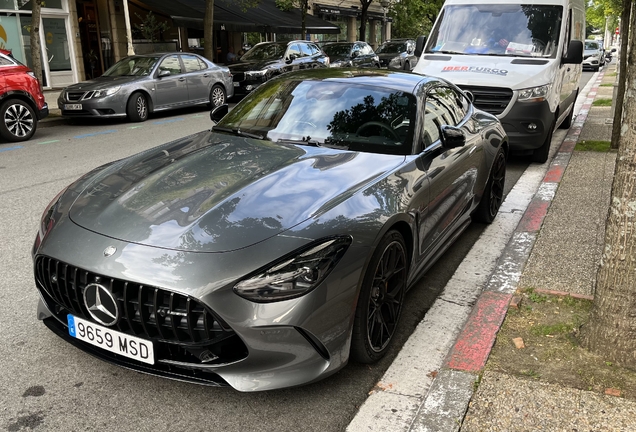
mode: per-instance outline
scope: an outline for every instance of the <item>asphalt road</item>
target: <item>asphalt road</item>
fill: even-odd
[[[265,393],[243,394],[228,388],[213,388],[161,379],[126,370],[95,359],[64,342],[47,329],[35,316],[38,295],[34,285],[30,252],[42,211],[56,193],[80,175],[99,165],[210,127],[207,110],[188,110],[152,118],[143,124],[92,121],[39,129],[33,140],[18,144],[0,143],[0,232],[2,259],[0,276],[0,428],[11,431],[28,430],[62,430],[66,431],[109,430],[162,431],[166,430],[277,431],[337,431],[344,430],[405,341],[412,332],[483,229],[484,225],[472,224],[459,240],[408,294],[399,332],[390,354],[374,366],[350,364],[337,374],[314,385]],[[529,164],[525,159],[513,158],[509,161],[506,188],[508,192]],[[557,131],[554,140],[562,139],[566,131]],[[582,87],[593,74],[585,73]]]

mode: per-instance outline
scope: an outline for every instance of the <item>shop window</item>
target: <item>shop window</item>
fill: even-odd
[[[0,9],[32,11],[32,2],[29,0],[0,0]],[[52,9],[63,9],[62,4],[62,0],[46,0],[44,3],[43,8]]]
[[[60,71],[66,71],[71,70],[71,65],[69,49],[69,44],[67,38],[66,24],[64,18],[43,18],[42,21],[44,31],[45,39],[46,57],[49,64],[49,68],[51,72]]]

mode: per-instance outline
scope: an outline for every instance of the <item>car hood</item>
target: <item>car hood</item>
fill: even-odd
[[[238,63],[232,64],[228,66],[231,72],[237,72],[256,71],[271,67],[278,67],[283,63],[282,59],[269,59],[271,60],[249,61],[241,61]]]
[[[526,57],[474,55],[456,55],[425,53],[418,61],[414,71],[416,73],[441,77],[448,80],[457,85],[483,86],[492,87],[494,82],[498,86],[510,88],[516,90],[553,82],[553,69],[549,65],[558,60],[550,59]]]
[[[146,76],[141,77],[139,76],[121,76],[119,77],[100,77],[90,80],[71,85],[66,88],[67,91],[84,91],[99,90],[125,84],[147,78]]]
[[[313,147],[280,144],[205,131],[133,156],[108,166],[82,183],[83,189],[69,210],[69,216],[74,223],[86,229],[118,240],[151,246],[185,251],[220,252],[244,248],[269,238],[312,217],[316,217],[340,204],[358,191],[375,182],[404,162],[405,156],[368,154]]]

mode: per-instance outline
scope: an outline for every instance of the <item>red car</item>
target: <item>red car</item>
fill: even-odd
[[[48,107],[35,74],[27,67],[11,56],[10,51],[0,50],[0,136],[8,141],[16,142],[30,139],[36,131],[38,120],[45,118],[49,112]]]

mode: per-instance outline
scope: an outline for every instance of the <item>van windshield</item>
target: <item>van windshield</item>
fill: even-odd
[[[440,52],[450,54],[460,54],[556,58],[563,11],[562,6],[544,5],[495,4],[474,4],[472,5],[450,5],[444,8],[441,16],[431,34],[427,43],[426,52]]]

